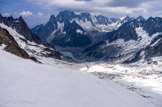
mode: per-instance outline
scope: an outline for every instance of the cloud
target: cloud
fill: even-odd
[[[11,14],[16,17],[19,17],[21,14],[25,20],[32,26],[36,25],[40,23],[44,23],[48,21],[51,13],[56,15],[59,12],[63,10],[70,10],[78,13],[83,12],[89,12],[94,15],[98,15],[101,14],[110,17],[121,17],[127,15],[129,15],[133,17],[138,17],[136,16],[141,15],[147,18],[151,16],[155,17],[156,16],[162,16],[162,12],[161,8],[162,0],[16,0],[12,2],[11,1],[13,0],[3,0],[6,2],[4,3],[0,3],[2,9],[0,9],[1,13],[5,13],[2,15],[8,16]],[[22,7],[23,4],[27,4],[23,6]]]
[[[74,0],[77,1],[93,1],[91,0]]]
[[[24,16],[32,16],[34,14],[32,12],[28,11],[21,11],[23,12],[19,13],[19,15]]]
[[[41,6],[45,10],[57,11],[64,10],[71,10],[77,12],[82,12],[84,11],[93,13],[102,14],[109,16],[116,17],[120,17],[128,14],[129,15],[133,16],[142,15],[147,17],[152,15],[161,16],[155,11],[161,11],[161,8],[162,0],[28,0],[28,2]]]
[[[29,17],[40,18],[45,15],[43,14],[45,13],[39,12],[36,14],[34,14],[30,11],[21,11],[23,12],[18,12],[20,13],[16,12],[13,14],[14,16],[19,17],[20,15],[24,17]],[[6,15],[8,15],[7,13]]]
[[[7,17],[12,16],[8,13],[3,13],[2,16]]]
[[[145,2],[151,1],[155,1],[153,0],[112,0],[111,2],[107,4],[108,6],[117,7],[126,7],[133,8],[138,6]]]
[[[37,17],[42,17],[44,14],[45,13],[39,12],[37,13]]]

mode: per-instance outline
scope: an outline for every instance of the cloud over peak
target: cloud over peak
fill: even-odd
[[[30,16],[34,14],[30,11],[23,11],[20,13],[18,13],[22,16]]]
[[[37,15],[39,17],[43,16],[45,14],[41,12],[38,12]]]
[[[118,17],[123,16],[128,14],[133,16],[143,14],[141,15],[147,16],[151,15],[155,15],[154,9],[155,10],[161,10],[160,5],[158,4],[162,4],[162,1],[160,0],[28,0],[30,3],[34,3],[38,5],[40,5],[46,9],[57,11],[64,10],[72,10],[78,12],[82,12],[84,11],[94,13],[98,13],[110,16],[116,16]],[[148,13],[149,11],[150,13],[150,14]]]
[[[0,11],[4,16],[17,15],[17,16],[21,15],[25,18],[31,19],[33,21],[35,17],[35,20],[38,21],[43,20],[43,22],[47,21],[49,17],[50,16],[46,14],[55,14],[55,15],[59,12],[64,10],[68,10],[73,11],[78,13],[83,12],[88,12],[92,14],[99,15],[104,15],[110,17],[114,17],[118,18],[124,16],[129,15],[133,17],[136,17],[140,15],[145,16],[143,17],[147,18],[151,16],[155,17],[156,16],[162,16],[161,6],[162,2],[162,0],[13,0],[1,0],[3,1],[0,5],[1,8]]]
[[[3,13],[2,16],[7,17],[12,16],[10,14],[6,12],[7,13]]]

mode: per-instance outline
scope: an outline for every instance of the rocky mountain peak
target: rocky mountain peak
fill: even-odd
[[[139,16],[135,19],[138,21],[144,21],[146,19],[140,15],[141,16]]]
[[[19,22],[27,26],[29,26],[27,24],[21,15],[20,15],[18,19],[16,19],[20,21]]]
[[[12,15],[8,17],[7,16],[8,20],[12,21],[13,20],[14,20]]]
[[[154,17],[149,17],[151,18],[148,18],[145,22],[143,26],[144,30],[148,32],[146,33],[150,34],[148,35],[151,36],[156,33],[158,32],[162,32],[161,30],[162,28],[162,18],[158,17],[152,18]]]
[[[76,14],[72,11],[68,10],[63,10],[65,11],[62,11],[58,14],[63,15],[68,15],[71,16]]]
[[[128,16],[130,15],[126,15],[124,19],[125,20],[130,21],[134,19],[135,18]]]
[[[71,11],[65,10],[66,11],[62,11],[56,16],[58,17],[56,17],[58,21],[62,23],[63,22],[69,21],[70,20],[75,17],[75,13]]]
[[[95,16],[99,24],[108,25],[109,23],[109,22],[108,18],[102,15],[97,15],[99,16]]]
[[[22,16],[20,15],[18,19],[21,20],[23,20]]]
[[[135,18],[131,18],[131,17],[127,15],[127,16],[120,18],[120,21],[122,24],[129,21],[131,21]]]
[[[16,31],[27,39],[27,40],[32,41],[39,43],[41,43],[41,42],[38,36],[37,35],[33,35],[28,26],[22,17],[21,15],[20,17],[15,19],[11,16],[9,17],[5,17],[1,16],[0,19],[0,23],[4,23],[2,24],[9,26],[7,27],[11,27],[11,28],[16,30]]]
[[[26,59],[31,59],[35,61],[37,61],[34,57],[30,57],[18,44],[15,40],[12,35],[10,35],[8,31],[5,29],[0,27],[0,45],[4,44],[5,45],[6,45],[4,49],[5,50],[18,56]]]
[[[49,21],[49,22],[54,23],[52,22],[56,22],[56,18],[55,15],[51,15]]]
[[[79,15],[84,18],[88,18],[91,17],[91,14],[86,12],[84,12]]]
[[[125,19],[130,19],[130,16],[128,15],[126,15]]]

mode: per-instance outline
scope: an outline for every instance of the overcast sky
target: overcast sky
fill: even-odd
[[[0,0],[0,13],[5,16],[13,15],[15,17],[19,17],[17,16],[22,15],[23,17],[27,22],[30,27],[32,27],[38,24],[47,22],[49,18],[50,14],[58,14],[59,11],[66,10],[71,10],[77,12],[89,12],[93,14],[101,14],[110,17],[121,17],[127,15],[134,17],[141,15],[147,18],[151,16],[155,17],[156,16],[162,17],[162,0]]]

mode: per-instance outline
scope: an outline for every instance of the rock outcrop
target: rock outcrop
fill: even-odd
[[[18,56],[26,59],[31,59],[35,61],[38,61],[33,57],[31,57],[21,48],[20,47],[13,37],[13,36],[9,34],[9,32],[5,29],[0,27],[0,45],[4,44],[5,45],[6,45],[4,49],[5,50]]]

